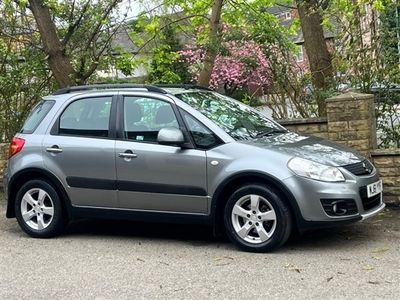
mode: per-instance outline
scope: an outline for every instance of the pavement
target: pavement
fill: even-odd
[[[213,239],[210,228],[199,226],[189,226],[113,221],[98,221],[84,220],[71,224],[65,234],[60,237],[46,240],[29,238],[20,230],[15,219],[5,219],[5,203],[0,193],[0,299],[187,299],[321,299],[399,299],[400,292],[400,210],[386,210],[373,219],[340,228],[311,232],[291,240],[282,248],[273,253],[261,254],[241,252],[227,241]]]

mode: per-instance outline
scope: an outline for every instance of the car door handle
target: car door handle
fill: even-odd
[[[51,147],[46,148],[46,151],[52,153],[61,153],[63,150],[56,145],[54,145]]]
[[[136,153],[128,152],[122,152],[124,153],[119,153],[118,156],[122,158],[136,158],[137,156],[137,154]]]

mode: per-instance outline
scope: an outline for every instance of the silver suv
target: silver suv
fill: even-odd
[[[7,218],[16,217],[21,228],[32,237],[45,238],[60,234],[70,220],[85,217],[125,218],[146,221],[197,223],[212,225],[216,234],[226,232],[231,241],[244,250],[259,252],[270,251],[284,244],[292,231],[346,224],[374,216],[386,206],[382,200],[382,184],[373,165],[354,151],[319,138],[293,133],[248,106],[210,90],[195,86],[93,85],[63,89],[44,98],[33,110],[21,130],[14,138],[10,146],[10,157],[5,179],[6,194],[8,199]]]

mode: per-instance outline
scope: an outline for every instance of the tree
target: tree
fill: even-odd
[[[208,85],[215,89],[219,89],[223,88],[226,94],[231,95],[237,90],[248,90],[249,88],[262,89],[267,87],[270,83],[270,79],[269,63],[263,52],[262,45],[258,44],[243,33],[240,35],[235,34],[235,39],[226,34],[224,40],[220,41],[219,50],[214,59]],[[184,60],[192,67],[188,68],[191,72],[194,80],[200,82],[199,78],[204,70],[203,66],[207,51],[207,48],[200,46],[194,46],[188,45],[185,49],[180,52]],[[228,27],[223,32],[232,31]]]
[[[214,0],[211,13],[211,17],[209,23],[209,33],[208,37],[209,41],[204,54],[204,60],[202,69],[198,78],[198,84],[201,85],[208,86],[210,82],[211,76],[213,70],[214,64],[218,51],[219,38],[219,34],[221,14],[223,4],[223,0]]]
[[[326,116],[326,107],[325,100],[322,93],[327,90],[331,89],[334,74],[333,70],[331,54],[329,53],[322,26],[323,18],[320,13],[320,7],[323,5],[317,0],[296,0],[302,32],[303,32],[304,44],[308,58],[312,77],[312,81],[316,96],[318,106],[319,116]]]
[[[48,6],[41,0],[29,0],[30,8],[36,21],[36,23],[42,39],[43,49],[48,57],[47,59],[54,76],[60,87],[64,87],[73,85],[75,72],[70,60],[67,56],[64,48],[57,33],[56,26],[51,16]]]
[[[119,26],[124,20],[124,16],[117,16],[115,12],[119,1],[71,0],[56,1],[50,0],[26,0],[22,1],[10,0],[4,0],[0,5],[0,70],[0,140],[8,141],[20,127],[32,107],[39,101],[42,96],[50,93],[58,87],[84,83],[94,77],[96,70],[103,68],[107,69],[111,61],[112,45],[111,41]]]
[[[21,125],[32,108],[44,93],[49,93],[53,88],[51,77],[46,67],[43,63],[46,59],[43,51],[39,48],[40,44],[36,38],[31,33],[31,28],[26,16],[22,13],[22,9],[14,3],[0,5],[0,13],[2,17],[0,20],[0,142],[6,142],[10,140],[21,127]]]
[[[29,0],[28,6],[34,17],[42,41],[43,49],[47,56],[48,63],[54,77],[60,87],[64,87],[72,85],[85,83],[101,64],[106,52],[111,49],[111,42],[120,24],[124,20],[119,20],[113,15],[116,11],[117,6],[121,0],[96,1],[90,0],[83,1],[67,0],[57,3],[51,1],[37,0]]]
[[[187,63],[182,60],[179,53],[182,49],[182,46],[178,40],[176,32],[172,26],[167,26],[162,30],[162,34],[159,39],[160,46],[156,48],[151,56],[151,60],[148,77],[148,81],[151,83],[162,83],[166,84],[177,83],[191,83],[191,77],[188,68]]]

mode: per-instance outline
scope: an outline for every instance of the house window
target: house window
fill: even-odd
[[[285,12],[284,12],[277,15],[280,20],[291,20],[292,18],[291,12],[289,11]]]

